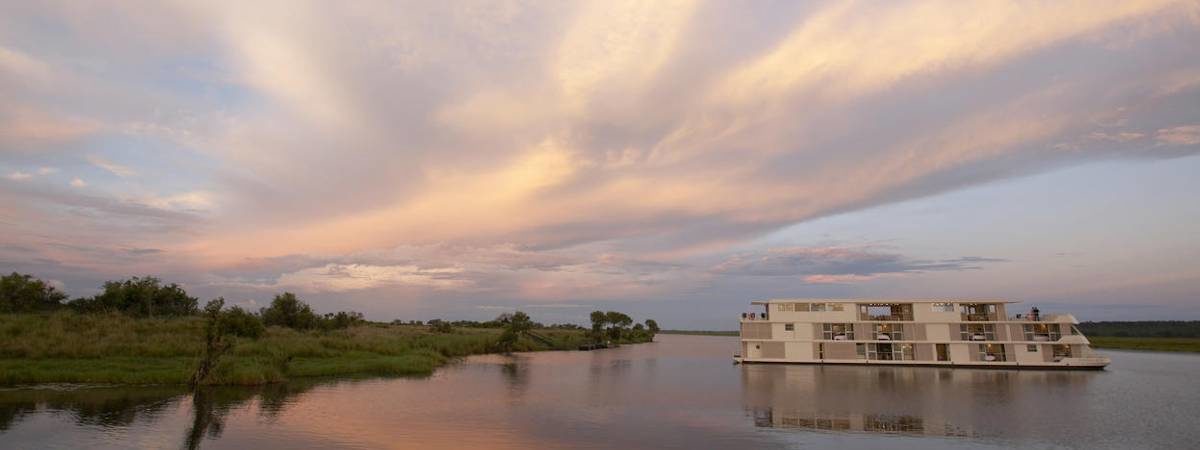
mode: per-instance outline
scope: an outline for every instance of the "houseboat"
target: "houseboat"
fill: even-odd
[[[1077,328],[1078,321],[1071,314],[1043,314],[1036,308],[1009,316],[1015,302],[998,300],[969,300],[776,299],[751,302],[764,308],[761,313],[743,313],[740,323],[741,354],[735,356],[735,363],[871,364],[1030,368],[1101,369],[1110,364],[1110,359],[1093,351],[1088,340]]]

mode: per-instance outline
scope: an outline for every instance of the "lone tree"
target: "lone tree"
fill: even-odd
[[[24,313],[53,310],[62,307],[67,296],[49,284],[28,274],[19,274],[14,272],[9,275],[0,277],[0,313]]]
[[[521,311],[517,311],[511,314],[506,313],[497,317],[496,321],[504,324],[504,330],[500,336],[498,344],[501,350],[506,353],[510,353],[514,348],[521,335],[523,335],[533,328],[533,322],[527,314]]]
[[[224,311],[224,298],[217,298],[207,303],[203,311],[205,318],[205,344],[199,365],[188,383],[194,388],[206,382],[222,356],[235,345],[236,337],[244,337],[256,339],[264,334],[266,328],[258,317],[236,306]]]
[[[263,308],[260,313],[264,324],[270,326],[280,326],[302,330],[314,328],[318,325],[318,318],[309,305],[301,301],[293,293],[285,292],[274,297],[271,303],[267,308]]]
[[[645,322],[645,328],[649,331],[651,335],[656,335],[660,330],[659,326],[655,320],[651,319],[647,319]]]

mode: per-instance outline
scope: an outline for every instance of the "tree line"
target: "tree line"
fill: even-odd
[[[197,298],[191,296],[176,283],[165,284],[155,277],[134,277],[123,280],[104,282],[100,294],[68,300],[68,296],[50,284],[27,274],[14,273],[0,277],[0,313],[30,313],[69,310],[85,314],[123,314],[136,317],[157,317],[212,316],[218,312],[223,327],[231,328],[234,334],[256,337],[261,335],[266,326],[278,326],[302,330],[324,330],[343,329],[365,321],[361,312],[343,311],[321,315],[314,312],[310,306],[288,291],[274,296],[269,306],[254,312],[235,306],[224,308],[225,301],[222,297],[210,301],[202,312]]]
[[[1109,337],[1133,337],[1196,338],[1200,337],[1200,321],[1106,321],[1092,322],[1081,322],[1078,327],[1086,336]]]
[[[597,341],[610,340],[616,342],[628,341],[643,342],[651,340],[660,330],[656,320],[648,319],[643,323],[635,323],[631,317],[623,313],[612,311],[594,311],[590,314],[592,338]]]

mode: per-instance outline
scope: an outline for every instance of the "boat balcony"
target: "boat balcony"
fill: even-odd
[[[960,309],[961,320],[967,322],[992,321],[997,321],[1001,320],[1002,315],[998,313],[998,309],[996,304],[973,304],[969,303],[960,305]]]
[[[765,321],[769,320],[769,315],[766,313],[742,313],[741,319],[743,322],[748,321]]]
[[[913,321],[913,310],[911,304],[859,304],[859,320],[864,321]]]

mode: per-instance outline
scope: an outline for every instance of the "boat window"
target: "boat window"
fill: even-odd
[[[789,312],[793,311],[793,304],[791,303],[779,303],[781,304],[777,304],[777,311],[784,312]]]
[[[833,311],[844,311],[844,305],[840,303],[831,303],[833,304],[829,304],[830,310]]]
[[[796,303],[795,306],[795,311],[800,312],[806,312],[810,311],[810,304],[806,303]]]
[[[843,323],[825,323],[822,330],[823,334],[822,338],[826,340],[855,340],[853,324]]]
[[[826,304],[822,303],[813,303],[811,306],[811,311],[816,312],[821,312],[826,311]]]
[[[784,327],[785,331],[794,331],[794,324],[788,323],[789,324],[785,324]]]
[[[1027,351],[1030,352],[1037,352],[1038,350],[1037,345],[1035,344],[1031,344],[1027,345]]]

